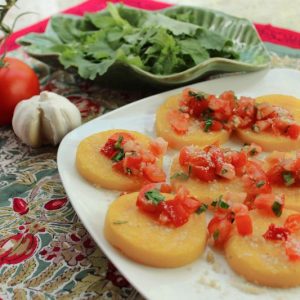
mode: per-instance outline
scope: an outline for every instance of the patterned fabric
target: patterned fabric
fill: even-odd
[[[81,223],[68,200],[58,174],[56,159],[57,147],[45,147],[38,149],[32,149],[22,144],[16,137],[10,127],[0,127],[0,299],[143,299],[138,293],[107,259],[91,238]],[[20,49],[11,54],[24,60],[35,68],[41,79],[42,89],[56,92],[65,96],[78,106],[81,112],[84,122],[130,102],[148,96],[143,92],[138,90],[134,91],[118,91],[82,81],[63,71],[54,71],[43,65],[25,56]],[[272,53],[272,60],[273,66],[285,66],[300,69],[300,50],[298,55],[289,56]]]

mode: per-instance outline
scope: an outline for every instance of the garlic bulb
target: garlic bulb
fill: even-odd
[[[23,101],[19,102],[15,109],[12,122],[13,129],[16,135],[25,143],[33,147],[38,147],[44,144],[50,144],[57,145],[67,133],[77,127],[81,124],[81,116],[77,107],[66,98],[55,93],[44,91],[39,95]]]

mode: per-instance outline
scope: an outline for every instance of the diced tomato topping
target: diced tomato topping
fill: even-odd
[[[252,234],[253,228],[252,224],[252,220],[248,214],[239,213],[235,215],[235,221],[237,228],[238,233],[243,236]]]
[[[162,182],[166,180],[166,175],[164,171],[161,168],[154,164],[148,164],[150,165],[146,165],[143,169],[143,173],[146,179],[150,181],[151,182]]]
[[[291,124],[290,126],[289,124],[287,131],[287,135],[292,139],[297,139],[299,137],[300,131],[300,126],[296,124]]]
[[[214,180],[218,177],[217,176],[214,169],[208,166],[207,167],[201,166],[193,166],[192,169],[192,174],[199,179],[203,181],[209,182]]]
[[[167,117],[170,124],[173,129],[176,133],[181,135],[185,134],[188,130],[189,124],[189,114],[178,111],[180,110],[173,109],[168,112],[168,116]]]
[[[259,194],[254,200],[254,205],[256,208],[261,210],[268,214],[277,216],[278,218],[281,214],[284,206],[284,195],[282,194],[278,195],[270,194]]]
[[[153,155],[158,156],[164,155],[167,151],[168,144],[163,138],[159,137],[150,142],[149,148]]]
[[[257,195],[257,194],[266,193],[270,193],[272,190],[271,186],[266,174],[263,170],[259,164],[253,161],[248,161],[245,167],[246,167],[245,173],[246,173],[243,177],[243,181],[245,190],[247,193]]]
[[[184,207],[180,201],[175,199],[174,199],[163,202],[160,203],[161,214],[165,217],[162,219],[167,219],[168,223],[170,223],[176,227],[177,227],[181,226],[187,222],[189,217],[189,213]]]
[[[285,243],[285,250],[287,257],[288,255],[289,260],[294,261],[300,260],[300,241],[296,239],[290,237]]]
[[[160,188],[160,192],[163,193],[171,193],[172,191],[172,186],[166,183],[162,183]]]
[[[267,172],[267,176],[269,181],[271,184],[275,184],[284,185],[284,180],[282,174],[284,170],[282,166],[278,165],[274,165],[274,166],[270,168]]]
[[[131,155],[125,157],[122,162],[123,168],[126,174],[131,175],[137,175],[139,174],[141,169],[141,165],[142,161],[143,161],[141,156]]]
[[[104,146],[100,149],[100,152],[104,155],[110,159],[115,156],[115,155],[118,151],[119,150],[115,149],[116,140],[110,139],[108,139]]]
[[[218,248],[222,248],[225,244],[229,238],[233,227],[232,223],[226,218],[221,218],[215,217],[213,218],[212,218],[208,225],[208,228],[209,236],[212,241],[214,246]]]
[[[189,88],[187,88],[183,90],[182,95],[183,101],[183,105],[187,108],[187,112],[192,116],[196,118],[200,118],[202,115],[203,111],[205,111],[208,107],[208,103],[205,97],[205,95],[200,92],[194,91]]]
[[[284,224],[284,228],[288,229],[291,233],[300,232],[300,214],[293,214],[289,216],[288,217]]]
[[[250,127],[254,122],[255,116],[256,114],[255,99],[247,97],[241,97],[236,103],[235,107],[233,111],[234,115],[238,117],[238,121],[233,125],[238,128],[243,128]]]
[[[147,193],[147,192],[151,191],[156,190],[156,184],[148,184],[141,188],[141,189],[138,195],[136,205],[144,212],[153,214],[155,213],[159,213],[160,211],[159,203],[156,203],[146,197]]]
[[[270,224],[269,228],[268,229],[263,235],[263,236],[266,240],[281,241],[286,241],[288,238],[290,234],[290,232],[287,228],[281,227],[277,227],[273,224]]]
[[[104,146],[100,149],[100,153],[101,153],[110,159],[111,159],[117,154],[119,150],[116,148],[116,144],[119,138],[121,137],[122,141],[121,140],[120,146],[123,146],[128,140],[132,140],[134,139],[133,136],[128,133],[124,132],[117,132],[110,136]]]

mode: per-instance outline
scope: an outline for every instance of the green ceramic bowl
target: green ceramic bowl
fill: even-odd
[[[218,57],[210,58],[193,67],[181,72],[168,75],[156,75],[132,65],[115,62],[102,76],[98,76],[96,80],[106,85],[124,86],[128,87],[134,85],[136,88],[137,82],[140,86],[145,85],[165,89],[172,88],[201,80],[209,75],[218,73],[241,72],[251,72],[266,68],[270,65],[270,59],[267,51],[259,37],[253,25],[249,20],[235,17],[216,11],[196,7],[184,6],[175,6],[159,11],[167,16],[180,20],[180,16],[185,15],[189,17],[189,22],[206,28],[221,35],[233,40],[234,44],[241,56],[237,59],[230,59]],[[57,41],[59,38],[53,29],[50,21],[44,35],[32,34],[28,35],[19,39],[18,42],[29,55],[54,67],[59,68],[63,68],[59,61],[59,55],[54,51],[47,51],[47,44],[50,38]],[[67,68],[68,71],[77,72],[76,68]],[[81,18],[76,16],[64,15],[67,18]],[[41,45],[41,37],[46,37],[42,47]],[[130,10],[136,10],[131,7]],[[39,38],[37,43],[37,36]]]

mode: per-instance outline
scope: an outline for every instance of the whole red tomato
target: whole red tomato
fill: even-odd
[[[28,99],[35,95],[39,94],[40,90],[40,87],[38,78],[34,71],[26,64],[18,59],[14,58],[4,57],[5,66],[0,68],[0,125],[4,125],[11,124],[12,119],[15,106],[21,101],[25,99]]]

